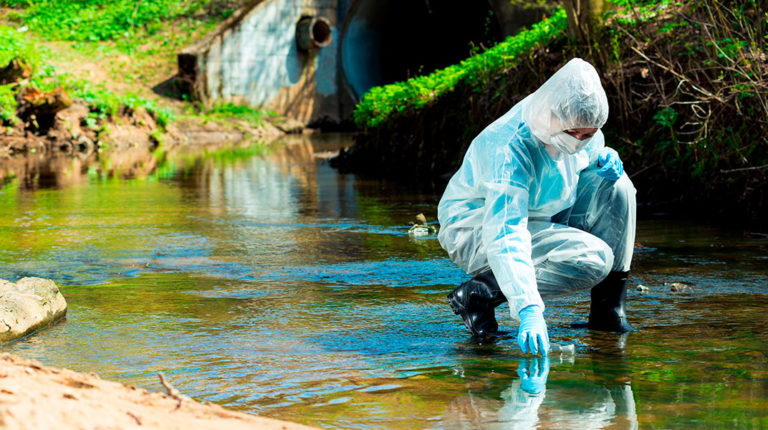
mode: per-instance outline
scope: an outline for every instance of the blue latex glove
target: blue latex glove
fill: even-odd
[[[518,344],[524,353],[530,353],[534,355],[540,354],[546,356],[550,348],[550,346],[546,324],[543,315],[543,310],[541,306],[537,305],[529,305],[519,311],[519,315],[521,321],[518,333],[517,340]]]
[[[615,181],[619,179],[623,173],[623,164],[618,155],[614,150],[607,148],[603,148],[598,157],[598,167],[602,167],[598,170],[597,175],[603,178],[611,181]]]
[[[517,373],[521,380],[521,389],[530,394],[538,394],[544,391],[550,369],[550,362],[548,357],[523,358],[519,362]]]

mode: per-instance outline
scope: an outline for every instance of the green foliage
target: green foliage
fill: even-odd
[[[0,67],[5,67],[12,59],[20,59],[34,70],[39,66],[42,56],[41,52],[27,36],[14,28],[0,24]],[[16,111],[17,105],[16,96],[13,84],[9,84],[0,86],[0,123],[5,124],[13,124],[16,120]]]
[[[181,0],[116,0],[112,1],[102,0],[0,0],[0,5],[12,7],[27,7],[17,15],[30,29],[53,40],[90,41],[112,40],[130,36],[141,26],[153,30],[153,25],[161,21],[191,14],[210,1],[200,0],[187,1]]]
[[[763,77],[767,66],[763,50],[768,21],[757,0],[746,0],[742,2],[681,2],[663,1],[642,6],[627,0],[630,10],[617,12],[616,17],[639,17],[645,15],[648,19],[616,19],[608,21],[606,38],[613,36],[615,64],[606,64],[605,70],[615,69],[605,75],[612,86],[606,89],[618,108],[623,130],[617,132],[625,142],[633,142],[627,149],[627,164],[640,173],[632,178],[651,199],[681,199],[695,207],[697,202],[721,199],[729,204],[718,207],[717,212],[741,212],[742,216],[755,217],[765,213],[765,183],[768,178],[768,119],[768,85]]]
[[[91,113],[89,117],[94,124],[117,115],[122,107],[132,110],[143,108],[153,116],[158,126],[164,129],[173,119],[174,115],[172,111],[168,109],[159,107],[155,101],[144,99],[133,94],[119,95],[100,87],[95,87],[88,81],[71,79],[68,87],[71,88],[75,97],[81,98],[87,102]]]
[[[26,34],[20,33],[17,29],[4,25],[0,25],[0,67],[3,67],[15,58],[21,59],[34,69],[41,62],[41,52],[29,38]]]
[[[674,109],[670,107],[666,107],[655,114],[653,118],[655,122],[663,127],[668,128],[672,128],[677,120],[678,114]]]
[[[0,124],[13,124],[16,120],[16,110],[17,104],[12,84],[0,86]]]
[[[623,11],[623,13],[616,14],[615,18],[620,23],[627,25],[634,25],[639,23],[651,21],[658,16],[659,12],[674,4],[674,0],[610,0],[614,5],[618,6],[618,10]],[[664,32],[670,31],[672,27],[668,28],[660,28],[659,31]]]
[[[67,73],[57,74],[55,69],[51,66],[44,66],[41,70],[31,81],[34,85],[42,90],[49,91],[57,87],[64,87],[73,97],[81,99],[88,105],[90,113],[86,120],[88,127],[95,129],[99,123],[118,114],[121,109],[126,109],[134,110],[142,108],[151,114],[159,127],[164,128],[173,120],[174,115],[171,110],[159,106],[155,101],[145,99],[133,94],[120,95],[108,90],[101,85],[95,84],[88,80],[77,78]]]
[[[452,90],[460,83],[479,87],[491,77],[517,64],[520,58],[538,46],[546,43],[552,38],[564,32],[567,26],[565,10],[559,8],[553,16],[536,24],[529,30],[522,31],[480,54],[475,55],[459,63],[434,72],[429,75],[416,77],[406,81],[372,88],[363,98],[362,102],[356,107],[354,114],[355,122],[361,126],[375,127],[396,114],[411,109],[417,109],[433,101],[443,94]]]
[[[91,112],[86,119],[88,126],[95,129],[101,121],[116,115],[121,108],[135,109],[144,108],[154,117],[158,125],[163,128],[174,118],[170,110],[159,107],[155,101],[147,100],[132,94],[118,95],[106,89],[102,86],[83,79],[78,79],[68,74],[58,74],[55,68],[49,64],[42,65],[46,53],[35,46],[33,39],[13,28],[0,25],[0,67],[8,63],[11,59],[20,58],[28,64],[37,66],[35,71],[30,80],[31,84],[44,91],[49,91],[59,87],[65,88],[73,97],[83,99],[88,105]],[[13,123],[16,118],[15,112],[17,105],[13,85],[0,86],[0,120],[5,123]]]
[[[258,127],[264,123],[264,118],[268,116],[276,116],[276,113],[268,110],[254,108],[249,106],[232,104],[233,103],[224,103],[215,105],[211,108],[203,112],[203,116],[214,118],[231,118],[245,121],[254,127]]]

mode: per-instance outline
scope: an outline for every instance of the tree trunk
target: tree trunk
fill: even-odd
[[[16,82],[30,77],[32,72],[32,67],[23,60],[19,58],[14,58],[5,66],[0,68],[0,85],[3,85]]]
[[[594,31],[601,22],[607,6],[605,0],[564,0],[564,6],[567,12],[568,28],[569,35],[572,39],[576,40],[578,44],[588,46],[591,51]]]
[[[43,121],[52,123],[54,114],[72,105],[71,98],[65,89],[61,87],[56,88],[49,92],[42,91],[33,86],[22,88],[17,98],[19,101],[18,116],[26,121],[34,115],[36,121]]]

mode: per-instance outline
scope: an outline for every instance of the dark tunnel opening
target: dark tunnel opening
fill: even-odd
[[[376,0],[358,0],[354,5],[345,23],[342,46],[342,65],[347,82],[357,97],[361,97],[370,87],[403,80],[457,63],[471,55],[472,46],[489,46],[502,39],[501,29],[488,1],[468,0],[389,0],[385,2]]]

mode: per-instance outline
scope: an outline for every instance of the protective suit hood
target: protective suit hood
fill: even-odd
[[[566,142],[576,146],[565,152],[574,153],[581,149],[578,144],[567,138],[562,139],[561,131],[576,128],[601,128],[607,120],[609,108],[606,95],[597,72],[593,66],[581,59],[576,58],[571,60],[551,77],[538,89],[526,99],[522,111],[524,121],[528,124],[531,131],[538,139],[547,144]]]

